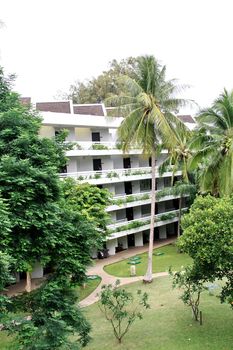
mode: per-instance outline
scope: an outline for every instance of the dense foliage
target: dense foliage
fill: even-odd
[[[233,190],[233,165],[232,167],[233,152],[233,91],[224,90],[222,94],[214,101],[211,107],[202,111],[197,118],[198,125],[198,129],[192,141],[192,147],[194,151],[193,156],[190,160],[190,169],[198,169],[199,176],[198,180],[202,194],[206,192],[218,196],[231,195]]]
[[[66,162],[63,144],[64,133],[57,139],[40,138],[39,133],[41,125],[41,120],[37,113],[29,107],[22,106],[16,93],[11,92],[11,79],[6,79],[1,69],[0,76],[1,91],[0,96],[0,190],[2,198],[0,202],[0,250],[4,250],[9,255],[1,255],[1,272],[5,269],[1,282],[2,288],[8,281],[9,263],[13,261],[15,271],[26,271],[28,278],[35,262],[39,262],[44,266],[49,263],[53,273],[51,278],[44,283],[35,293],[29,294],[30,303],[24,303],[24,296],[15,303],[14,298],[10,304],[6,298],[5,306],[1,308],[6,314],[8,306],[12,312],[16,306],[22,311],[30,313],[31,319],[25,319],[20,317],[17,323],[10,321],[5,326],[10,332],[18,332],[19,349],[29,350],[44,349],[75,349],[88,343],[90,327],[81,312],[75,304],[76,299],[72,289],[75,284],[82,284],[85,280],[86,267],[91,263],[90,252],[97,244],[101,234],[93,221],[66,204],[58,175],[59,170]],[[69,334],[77,333],[78,339],[70,341]]]
[[[205,197],[200,196],[196,198],[188,214],[184,216],[182,222],[183,234],[178,243],[179,248],[184,252],[189,254],[193,259],[193,275],[197,280],[214,281],[216,278],[221,279],[225,278],[227,282],[223,288],[221,295],[222,302],[228,300],[232,306],[233,294],[233,234],[232,230],[233,226],[233,199],[228,197],[219,199],[209,195]]]
[[[71,85],[68,94],[62,94],[62,97],[72,99],[74,103],[82,104],[83,103],[99,103],[105,101],[114,95],[118,95],[126,91],[124,83],[118,79],[123,75],[134,77],[134,72],[136,65],[136,59],[132,57],[129,57],[118,62],[116,59],[112,60],[109,64],[109,69],[101,73],[97,78],[93,78],[84,82],[78,81]]]
[[[65,201],[67,205],[75,211],[79,212],[91,222],[95,223],[96,227],[104,231],[106,230],[106,226],[109,221],[109,216],[105,210],[110,203],[111,193],[106,189],[101,189],[96,186],[90,185],[87,183],[81,184],[77,183],[74,179],[70,178],[63,181],[62,185],[62,189]]]

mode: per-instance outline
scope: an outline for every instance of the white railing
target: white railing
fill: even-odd
[[[73,146],[72,150],[108,150],[117,149],[121,149],[121,148],[117,142],[110,142],[101,141],[97,142],[87,141],[67,141],[64,143],[70,144]]]
[[[117,150],[122,150],[122,148],[119,142],[115,141],[75,141],[71,140],[73,141],[65,141],[66,144],[70,144],[74,147],[71,148],[74,150],[114,150],[119,149]],[[137,148],[131,149],[135,151],[141,151],[142,153],[142,149],[140,149],[136,147]],[[161,153],[167,153],[168,151],[163,149]]]
[[[113,200],[123,199],[123,200],[130,197],[141,197],[145,195],[147,196],[147,195],[151,196],[151,191],[146,191],[144,192],[134,193],[126,195],[127,194],[115,194],[115,196],[113,196]]]
[[[87,180],[109,178],[109,179],[114,178],[118,178],[130,176],[137,175],[151,174],[151,167],[138,167],[140,168],[119,169],[113,169],[97,171],[87,171],[79,172],[61,173],[60,176],[62,178],[71,177],[76,179],[80,181],[85,181]]]
[[[177,210],[172,210],[157,214],[154,217],[155,219],[161,217],[161,216],[165,216],[168,214],[174,214],[174,217],[166,219],[163,221],[175,218],[178,214],[179,212],[178,208]],[[132,220],[126,222],[128,224],[130,224],[136,222],[145,222],[146,225],[150,223],[151,216],[150,215],[148,216],[142,217]],[[125,224],[125,222],[117,222],[112,224],[111,224],[106,227],[110,230],[113,230],[118,227],[126,225]],[[187,208],[182,208],[182,211],[187,210]]]

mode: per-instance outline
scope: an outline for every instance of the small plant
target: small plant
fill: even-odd
[[[96,173],[94,176],[94,179],[98,179],[101,178],[101,174]]]
[[[119,287],[120,282],[118,279],[114,285],[106,285],[102,286],[102,290],[99,296],[100,296],[99,307],[106,319],[106,320],[110,322],[113,329],[114,336],[115,336],[119,344],[121,343],[123,338],[128,332],[133,323],[137,320],[136,319],[142,320],[143,316],[141,310],[150,308],[150,305],[148,303],[148,293],[143,293],[138,289],[136,297],[131,293],[126,290]]]
[[[106,146],[102,144],[93,144],[91,148],[93,150],[107,150],[110,149]]]
[[[171,219],[177,216],[177,214],[175,213],[168,213],[160,215],[157,219],[157,221],[163,221]]]
[[[173,288],[177,287],[182,289],[183,293],[180,297],[184,304],[190,306],[192,310],[192,314],[195,321],[200,321],[200,324],[202,324],[202,315],[199,310],[201,293],[208,289],[204,284],[203,280],[198,280],[193,273],[193,269],[192,266],[188,266],[181,270],[173,274],[170,268],[169,272],[173,279]]]
[[[76,179],[79,181],[85,180],[84,179],[84,177],[82,176],[80,176]]]
[[[82,150],[82,148],[80,144],[78,143],[74,143],[74,148],[77,150]]]
[[[107,174],[107,178],[110,178],[119,177],[119,174],[116,172],[110,172]]]

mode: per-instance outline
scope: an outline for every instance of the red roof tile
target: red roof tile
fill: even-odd
[[[96,104],[88,105],[82,104],[84,105],[74,105],[73,107],[75,115],[76,114],[93,115],[102,116],[106,115],[104,114],[103,105],[101,104]]]
[[[71,113],[70,106],[70,101],[57,101],[53,102],[40,102],[36,103],[36,109],[40,111],[48,112],[63,113]]]

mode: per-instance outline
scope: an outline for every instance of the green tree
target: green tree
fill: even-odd
[[[233,152],[233,91],[224,90],[222,94],[214,102],[211,107],[202,111],[197,118],[199,125],[199,132],[193,140],[192,146],[195,152],[190,162],[190,170],[199,168],[199,184],[201,192],[207,192],[217,196],[232,195],[233,185],[233,165],[232,167]]]
[[[182,270],[174,273],[174,275],[170,270],[170,274],[173,278],[173,288],[177,287],[183,290],[183,293],[180,298],[184,303],[185,305],[190,306],[192,310],[192,314],[195,321],[200,321],[201,324],[202,322],[202,318],[200,312],[200,303],[201,293],[207,289],[204,284],[202,280],[198,279],[197,280],[194,273],[193,275],[193,270],[192,266],[187,266]]]
[[[183,124],[171,113],[177,110],[179,106],[183,105],[186,101],[174,97],[177,91],[177,87],[174,80],[166,81],[165,77],[166,71],[166,67],[159,64],[153,56],[143,56],[138,58],[137,63],[137,68],[135,71],[135,79],[125,76],[124,81],[128,89],[127,95],[118,96],[113,103],[117,103],[126,115],[119,129],[119,138],[125,153],[130,148],[141,148],[144,155],[148,157],[151,156],[152,174],[151,216],[150,237],[149,241],[148,266],[144,281],[147,282],[152,282],[152,268],[154,229],[155,201],[155,185],[156,159],[161,149],[161,141],[168,147],[172,147],[172,143],[174,139],[174,125],[180,128]]]
[[[5,290],[6,285],[10,284],[14,282],[14,278],[12,276],[12,269],[14,261],[13,260],[8,254],[0,251],[0,322],[2,322],[8,311],[8,309],[10,302],[9,298],[1,293]]]
[[[109,64],[109,69],[101,73],[97,78],[93,78],[84,82],[78,81],[71,85],[68,94],[62,94],[62,97],[72,99],[74,103],[82,104],[83,103],[98,103],[106,101],[109,97],[120,94],[124,91],[125,87],[123,83],[118,80],[121,75],[128,75],[133,77],[136,64],[136,59],[132,57],[128,57],[130,58],[123,59],[118,62],[116,59],[112,60]]]
[[[106,320],[110,322],[113,329],[114,335],[118,341],[118,343],[121,343],[123,338],[127,333],[132,325],[137,319],[143,319],[142,310],[143,308],[147,309],[150,307],[148,303],[148,297],[147,293],[141,293],[141,290],[137,290],[137,301],[133,295],[133,294],[119,287],[120,282],[121,281],[117,280],[115,285],[103,285],[100,295],[99,307],[105,316]]]
[[[105,209],[110,203],[111,193],[106,189],[101,189],[96,186],[91,185],[87,183],[81,184],[77,183],[75,180],[70,178],[63,181],[62,184],[62,191],[67,206],[80,213],[90,221],[94,223],[97,228],[101,229],[103,233],[106,231],[106,226],[109,222],[110,219],[108,214]]]
[[[189,213],[183,216],[182,223],[183,233],[178,242],[178,247],[184,252],[190,255],[193,259],[193,268],[195,271],[196,280],[213,281],[217,278],[220,279],[226,278],[227,282],[223,289],[221,296],[222,301],[227,300],[232,303],[233,297],[233,236],[232,232],[233,222],[233,202],[232,198],[226,197],[220,199],[209,195],[205,197],[198,196],[191,207]]]

